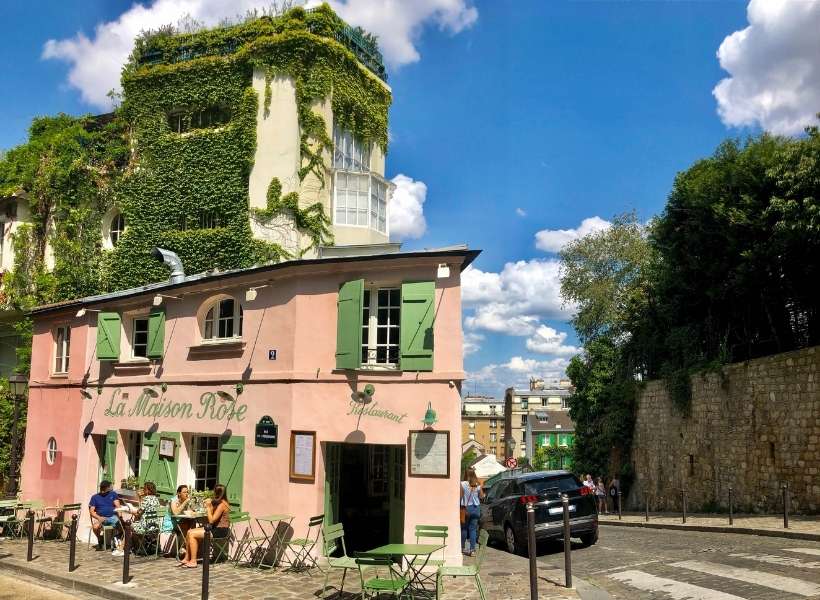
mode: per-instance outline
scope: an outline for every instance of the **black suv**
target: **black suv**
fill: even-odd
[[[524,554],[527,548],[527,526],[526,503],[532,502],[535,509],[535,532],[537,540],[563,538],[563,512],[561,495],[566,494],[569,498],[570,524],[572,537],[579,537],[584,545],[594,545],[598,539],[598,517],[594,491],[586,487],[571,473],[562,470],[519,474],[497,480],[487,491],[481,506],[481,527],[487,530],[491,539],[504,541],[508,550],[513,553]]]

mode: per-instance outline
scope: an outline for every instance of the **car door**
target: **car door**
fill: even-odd
[[[491,488],[484,499],[481,504],[481,515],[480,519],[481,527],[486,530],[493,536],[499,535],[501,531],[501,524],[496,518],[496,514],[498,510],[498,502],[500,494],[507,485],[508,481],[500,481]]]

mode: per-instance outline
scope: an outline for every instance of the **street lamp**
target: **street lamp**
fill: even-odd
[[[514,452],[516,444],[515,439],[511,436],[506,437],[506,444],[508,452],[507,453],[507,458],[514,457]]]
[[[19,457],[18,453],[19,441],[19,431],[18,424],[20,417],[20,407],[21,401],[26,395],[28,387],[28,378],[24,375],[19,373],[15,373],[8,377],[9,386],[9,390],[13,397],[14,401],[14,407],[12,421],[11,446],[9,472],[9,481],[6,496],[10,498],[16,498],[19,485]]]

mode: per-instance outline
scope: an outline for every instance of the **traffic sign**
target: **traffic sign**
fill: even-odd
[[[505,460],[505,464],[507,468],[511,469],[515,469],[517,466],[517,459],[513,457],[510,457]]]

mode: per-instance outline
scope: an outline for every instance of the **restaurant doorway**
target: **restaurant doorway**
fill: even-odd
[[[348,553],[367,550],[389,543],[403,543],[405,503],[405,471],[406,449],[405,445],[390,445],[326,443],[324,447],[325,459],[325,506],[326,524],[342,522],[345,532],[345,539]]]

